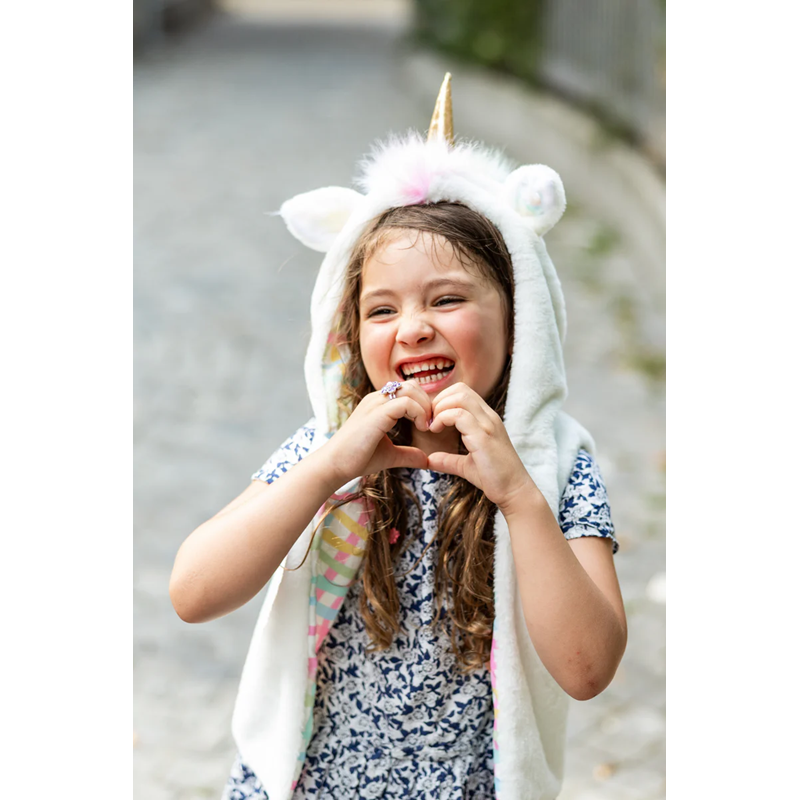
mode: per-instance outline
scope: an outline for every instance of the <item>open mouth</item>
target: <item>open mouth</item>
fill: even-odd
[[[455,364],[452,360],[444,358],[439,358],[428,361],[423,361],[411,363],[401,364],[398,370],[405,380],[415,379],[419,384],[429,383],[443,379],[454,368]]]

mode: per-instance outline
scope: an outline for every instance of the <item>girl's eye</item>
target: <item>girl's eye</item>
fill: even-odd
[[[434,306],[448,305],[458,303],[463,301],[463,298],[454,296],[449,296],[438,299],[434,304]]]
[[[388,315],[388,314],[392,313],[392,309],[385,307],[381,307],[372,310],[367,313],[367,318],[372,318],[378,316]]]

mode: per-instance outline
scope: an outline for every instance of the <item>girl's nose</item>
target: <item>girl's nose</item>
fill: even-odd
[[[397,333],[397,340],[403,344],[411,346],[417,345],[428,341],[433,337],[434,333],[433,329],[421,314],[412,314],[402,316],[399,323]]]

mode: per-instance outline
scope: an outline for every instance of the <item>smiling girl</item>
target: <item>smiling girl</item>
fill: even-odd
[[[563,190],[557,175],[543,166],[512,169],[496,155],[472,145],[455,145],[447,128],[450,83],[446,80],[427,143],[414,135],[386,146],[368,163],[362,193],[330,187],[298,196],[280,210],[291,232],[326,255],[312,300],[313,334],[305,369],[315,417],[282,445],[238,498],[191,534],[177,555],[169,592],[176,610],[186,621],[201,622],[231,612],[270,584],[246,663],[233,721],[239,753],[223,798],[431,798],[527,800],[557,796],[562,775],[567,696],[588,700],[609,685],[626,646],[626,621],[612,556],[616,547],[607,499],[587,431],[560,410],[566,392],[561,345],[565,324],[562,292],[541,238],[563,213]]]

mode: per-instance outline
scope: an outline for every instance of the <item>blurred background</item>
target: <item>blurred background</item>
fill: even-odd
[[[303,378],[310,295],[321,256],[302,247],[271,213],[293,194],[327,185],[350,185],[357,161],[375,139],[411,128],[426,130],[443,74],[452,71],[455,134],[502,148],[518,163],[546,163],[560,173],[567,192],[568,211],[546,239],[565,291],[569,322],[565,355],[570,389],[566,408],[593,432],[621,546],[616,561],[629,618],[629,647],[613,684],[597,699],[572,705],[563,800],[658,800],[665,797],[665,186],[665,12],[663,0],[493,0],[135,0],[133,7],[134,99],[134,795],[137,800],[219,798],[235,753],[229,723],[238,681],[262,596],[224,619],[193,627],[180,621],[168,600],[168,581],[175,553],[186,535],[246,487],[250,476],[285,438],[311,416]]]

